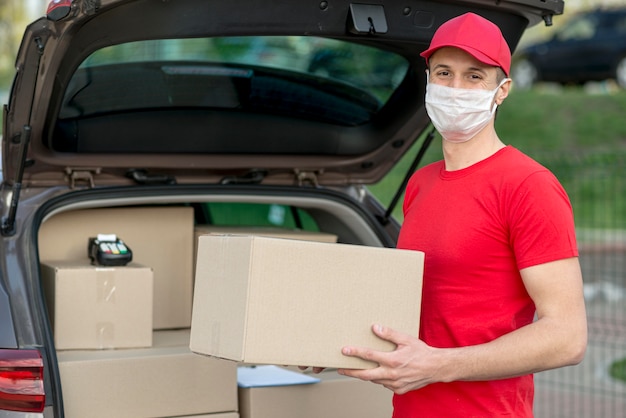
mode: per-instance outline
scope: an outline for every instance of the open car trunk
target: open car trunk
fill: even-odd
[[[197,236],[209,233],[238,233],[335,243],[346,243],[380,247],[393,245],[376,220],[355,201],[332,191],[311,193],[287,188],[189,188],[185,192],[162,189],[135,194],[130,190],[113,196],[96,192],[77,201],[64,197],[50,205],[38,231],[38,244],[43,287],[55,341],[66,417],[137,417],[208,416],[215,418],[238,417],[240,412],[249,417],[280,416],[318,417],[376,417],[390,415],[391,393],[381,387],[342,377],[331,370],[315,376],[319,381],[313,384],[280,386],[272,388],[237,388],[237,362],[199,356],[190,351],[189,343]],[[126,266],[93,266],[88,253],[88,240],[98,234],[116,234],[133,252],[132,262]],[[318,405],[307,413],[303,405]],[[294,368],[288,368],[289,373],[302,373]]]
[[[315,384],[246,389],[237,385],[237,362],[202,358],[189,350],[197,234],[214,231],[259,234],[380,248],[395,246],[399,225],[365,187],[381,180],[430,126],[424,107],[425,64],[419,53],[427,47],[436,28],[448,19],[471,10],[496,22],[513,50],[526,28],[563,12],[563,0],[512,0],[388,1],[369,4],[340,0],[314,2],[238,0],[66,0],[53,2],[50,14],[27,27],[16,62],[16,76],[3,119],[2,152],[0,298],[10,303],[0,305],[0,350],[27,354],[39,360],[41,391],[20,394],[34,403],[0,404],[0,416],[19,417],[24,411],[48,418],[201,416],[214,418],[315,417],[378,417],[391,415],[390,391],[326,371]],[[100,234],[115,234],[132,250],[133,261],[126,266],[93,266],[88,255],[89,239]],[[398,204],[402,184],[392,204]]]

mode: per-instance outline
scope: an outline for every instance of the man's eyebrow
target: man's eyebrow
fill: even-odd
[[[449,69],[450,67],[449,65],[445,64],[435,64],[433,68],[435,69],[440,68]]]
[[[469,67],[466,71],[470,72],[473,71],[482,73],[486,75],[487,75],[487,71],[485,68],[481,67]]]
[[[482,67],[471,66],[464,69],[463,68],[463,72],[479,72],[483,74],[483,75],[487,75],[487,69],[483,67]],[[450,65],[442,63],[438,63],[433,66],[432,70],[439,69],[445,69],[449,70],[451,67]]]

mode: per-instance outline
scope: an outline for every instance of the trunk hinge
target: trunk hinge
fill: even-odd
[[[318,176],[318,172],[305,171],[295,170],[296,179],[299,186],[303,186],[307,183],[315,187],[319,187]]]
[[[70,189],[74,189],[78,183],[87,183],[87,188],[95,188],[94,175],[101,174],[101,168],[85,168],[75,169],[70,167],[66,167],[65,172],[66,173]]]

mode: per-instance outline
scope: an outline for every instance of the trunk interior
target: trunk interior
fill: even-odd
[[[38,243],[44,293],[55,342],[66,417],[142,417],[209,416],[213,418],[298,416],[303,417],[383,416],[391,413],[391,393],[379,386],[341,377],[333,369],[316,376],[322,381],[316,384],[247,388],[237,387],[237,368],[245,365],[192,353],[189,348],[197,236],[209,233],[228,233],[356,244],[380,247],[389,245],[372,220],[356,205],[347,205],[337,199],[281,195],[224,195],[155,197],[140,201],[106,201],[66,205],[46,215],[39,230]],[[92,264],[88,252],[89,239],[100,234],[115,234],[132,250],[132,262],[125,266],[97,266]],[[300,373],[296,367],[285,367],[287,371]],[[302,411],[304,405],[310,406],[306,412]]]

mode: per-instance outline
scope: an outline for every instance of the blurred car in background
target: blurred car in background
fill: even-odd
[[[591,81],[600,81],[612,79],[622,88],[626,88],[626,7],[594,9],[576,15],[555,33],[550,39],[521,48],[515,53],[512,75],[517,88],[528,89],[538,82],[554,82],[562,84],[581,84]]]

